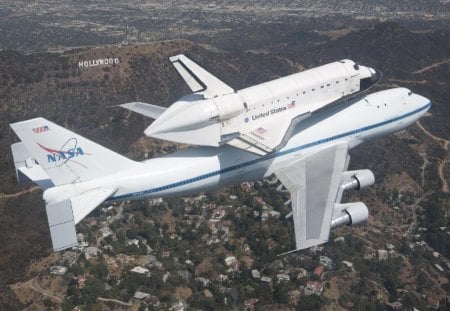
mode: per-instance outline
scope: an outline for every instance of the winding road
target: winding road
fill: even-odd
[[[445,175],[445,171],[444,170],[447,163],[450,163],[449,150],[450,141],[436,136],[432,134],[426,129],[423,126],[420,122],[421,121],[417,121],[417,124],[420,129],[429,137],[437,142],[442,145],[442,146],[446,151],[446,157],[442,160],[439,161],[438,172],[439,178],[441,179],[442,185],[442,191],[446,193],[449,193],[449,187],[448,182]]]

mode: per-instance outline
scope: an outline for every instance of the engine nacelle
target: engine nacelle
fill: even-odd
[[[334,216],[331,223],[331,227],[332,229],[347,225],[349,226],[358,225],[366,222],[368,218],[369,214],[367,206],[361,202],[354,202],[356,203],[335,204],[335,209],[333,214]]]
[[[368,186],[371,186],[375,181],[375,177],[372,171],[368,169],[364,169],[366,170],[361,170],[347,171],[343,173],[343,179],[344,181],[341,186],[343,190],[347,190],[354,189],[359,190]]]

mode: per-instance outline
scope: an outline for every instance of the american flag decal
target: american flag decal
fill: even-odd
[[[290,109],[295,108],[296,103],[294,102],[296,101],[292,101],[291,103],[287,105],[287,108]]]
[[[267,131],[267,130],[261,127],[260,127],[256,129],[255,132],[261,135],[265,134]]]
[[[42,133],[48,131],[49,131],[49,127],[47,126],[40,126],[42,127],[33,128],[33,132],[36,133]]]

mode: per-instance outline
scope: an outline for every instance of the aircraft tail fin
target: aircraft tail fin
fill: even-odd
[[[26,159],[30,159],[29,162],[36,161],[55,186],[72,183],[86,181],[132,167],[136,162],[126,158],[106,148],[43,118],[36,118],[11,124],[11,127],[22,142],[12,148],[15,160],[16,168],[26,167]]]

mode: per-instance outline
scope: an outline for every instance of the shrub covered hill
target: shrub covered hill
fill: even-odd
[[[58,54],[23,54],[18,51],[0,50],[0,181],[0,235],[2,239],[0,250],[0,299],[5,304],[15,304],[13,295],[5,285],[35,277],[29,264],[52,253],[41,191],[29,185],[21,186],[16,184],[10,145],[18,140],[7,124],[39,116],[47,118],[118,152],[140,160],[146,157],[164,152],[166,143],[143,138],[143,130],[151,121],[113,106],[126,102],[139,101],[166,106],[190,91],[167,60],[172,55],[183,52],[236,89],[296,72],[301,68],[308,68],[343,58],[349,58],[382,71],[385,76],[378,89],[403,85],[431,99],[433,103],[430,115],[420,120],[427,132],[414,125],[404,133],[383,138],[361,145],[352,155],[352,168],[371,168],[378,179],[376,185],[362,193],[371,204],[393,189],[399,191],[402,186],[413,185],[417,196],[432,192],[443,202],[448,199],[442,191],[445,182],[449,180],[449,166],[442,163],[449,155],[439,138],[450,140],[449,108],[450,88],[450,34],[448,30],[423,33],[414,33],[390,23],[355,31],[336,37],[315,34],[293,29],[289,34],[277,37],[277,26],[273,27],[271,36],[278,38],[275,47],[267,39],[264,53],[257,44],[241,50],[227,51],[219,37],[221,49],[214,47],[214,38],[203,44],[184,40],[165,41],[133,46],[105,47],[65,51]],[[109,66],[79,68],[78,61],[110,58],[119,58],[119,63]],[[313,40],[311,44],[289,46],[289,41],[305,35],[304,41]],[[383,223],[384,212],[374,207],[371,212],[376,222]],[[437,243],[439,252],[449,255],[448,242],[445,236],[445,241]],[[243,40],[236,32],[234,39]],[[428,165],[423,165],[425,157]]]

